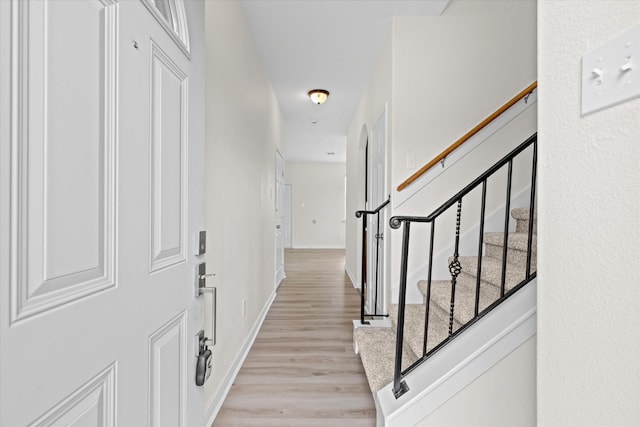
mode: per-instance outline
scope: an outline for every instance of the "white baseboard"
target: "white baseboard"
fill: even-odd
[[[250,334],[242,346],[230,369],[217,393],[208,401],[205,407],[205,414],[204,419],[209,421],[202,427],[208,427],[212,425],[226,398],[234,381],[246,358],[251,348],[269,310],[276,296],[275,290],[262,310],[252,329]]]
[[[357,281],[356,277],[353,273],[350,268],[346,263],[345,265],[345,271],[351,282],[353,287],[357,289],[360,289],[360,285]]]
[[[426,362],[415,369],[405,380],[410,390],[398,399],[393,396],[392,388],[393,384],[388,385],[374,395],[376,403],[378,427],[398,427],[414,425],[428,416],[444,403],[529,339],[536,334],[537,279],[535,279],[434,355]]]
[[[276,276],[276,278],[275,283],[276,281],[275,287],[278,288],[282,282],[286,277],[286,276],[285,272],[281,272],[283,273]]]

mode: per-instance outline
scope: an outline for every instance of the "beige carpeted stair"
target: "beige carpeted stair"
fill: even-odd
[[[397,304],[392,304],[389,309],[392,328],[356,328],[354,335],[361,358],[372,392],[376,392],[392,381],[393,376],[398,308]],[[484,255],[482,259],[479,304],[479,313],[493,303],[500,295],[504,233],[490,232],[484,234]],[[511,215],[516,221],[516,231],[508,234],[507,245],[507,263],[505,283],[505,293],[524,280],[526,264],[529,221],[529,209],[518,208],[511,211]],[[475,316],[478,257],[460,256],[459,260],[463,272],[457,277],[453,326],[454,332]],[[429,321],[426,348],[428,352],[448,337],[451,295],[451,280],[433,280],[431,284],[431,302],[429,308]],[[426,304],[407,304],[405,310],[404,339],[402,368],[406,368],[422,356],[424,349],[424,335]],[[537,215],[534,215],[531,270],[536,271]],[[426,298],[427,290],[427,281],[419,281],[417,286]]]

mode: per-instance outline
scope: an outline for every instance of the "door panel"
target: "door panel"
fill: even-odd
[[[0,100],[0,291],[0,426],[49,425],[115,426],[184,426],[202,424],[202,389],[195,386],[194,336],[203,325],[203,302],[194,297],[194,266],[200,259],[188,248],[196,246],[192,238],[203,225],[202,179],[203,135],[202,70],[194,67],[203,67],[202,53],[186,51],[141,1],[83,0],[29,1],[0,1],[0,85],[3,95]],[[189,17],[202,16],[202,3],[188,3]],[[202,23],[198,24],[191,46],[202,48]]]
[[[71,61],[67,47],[74,35],[57,23],[59,16],[69,12],[69,4],[54,5],[44,2],[13,3],[17,27],[12,36],[18,48],[13,84],[19,89],[14,95],[18,131],[12,140],[11,149],[16,162],[11,177],[15,193],[10,202],[13,213],[11,227],[16,245],[12,258],[18,274],[13,275],[11,282],[12,298],[11,323],[60,306],[114,286],[114,183],[115,107],[111,101],[115,98],[115,57],[112,50],[116,35],[116,28],[111,22],[115,12],[113,4],[90,1],[78,8],[78,16],[91,24],[78,28],[75,35],[81,39],[78,58]],[[74,83],[74,73],[66,72],[69,62],[88,78]],[[66,243],[72,239],[78,244],[71,246]],[[60,104],[69,105],[68,109],[59,108]],[[63,161],[71,156],[72,162]]]
[[[150,403],[150,426],[176,426],[185,425],[186,394],[184,376],[186,375],[185,364],[187,357],[184,346],[186,327],[186,314],[183,312],[153,333],[149,340],[149,347],[150,361],[149,372],[151,396]]]
[[[185,127],[188,96],[187,76],[158,45],[152,42],[151,47],[152,54],[150,103],[151,107],[151,154],[152,158],[151,175],[151,225],[152,229],[150,246],[152,255],[151,272],[186,260],[185,192],[186,176],[186,140]]]
[[[134,303],[143,308],[139,314],[134,310],[128,322],[136,324],[139,341],[131,344],[136,349],[129,364],[123,366],[119,376],[137,378],[136,382],[119,389],[120,411],[131,416],[131,425],[176,426],[196,425],[202,422],[202,390],[195,387],[195,334],[204,324],[202,317],[203,301],[194,298],[194,269],[197,262],[194,253],[197,222],[190,221],[194,209],[202,209],[201,183],[202,164],[196,161],[203,156],[203,141],[191,136],[196,134],[191,114],[198,109],[192,104],[197,86],[191,84],[194,64],[146,6],[138,1],[120,2],[122,73],[120,77],[121,94],[138,94],[121,105],[121,131],[130,143],[120,145],[120,172],[122,182],[127,183],[120,200],[123,206],[120,217],[120,258],[119,278],[129,286],[122,290],[128,306]],[[140,408],[140,396],[145,396],[145,404]],[[196,217],[202,225],[202,211]]]
[[[79,426],[96,426],[103,427],[116,425],[115,400],[115,389],[116,367],[112,365],[82,386],[59,404],[32,424],[34,426]]]

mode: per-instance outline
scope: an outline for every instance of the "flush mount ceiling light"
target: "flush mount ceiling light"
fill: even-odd
[[[315,89],[308,92],[308,95],[312,102],[319,105],[325,102],[330,94],[329,91],[321,89]]]

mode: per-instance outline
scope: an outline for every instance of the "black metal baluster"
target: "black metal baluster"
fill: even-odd
[[[535,204],[536,182],[537,160],[537,138],[533,144],[532,174],[531,181],[530,201],[529,208],[529,225],[528,229],[527,252],[526,276],[527,280],[531,274],[532,249],[532,245],[534,222]]]
[[[365,321],[365,301],[366,283],[365,279],[366,275],[366,228],[367,214],[362,214],[362,248],[361,283],[361,312],[360,321],[363,325],[371,323]],[[355,214],[358,216],[358,213]]]
[[[435,225],[435,219],[431,223],[430,243],[428,269],[427,286],[425,317],[424,335],[423,344],[423,358],[427,352],[427,344],[429,321],[430,308],[431,288],[432,274],[433,252],[434,243]]]
[[[505,292],[506,276],[507,258],[508,246],[509,224],[510,212],[511,190],[512,179],[513,159],[510,159],[508,163],[507,189],[506,193],[505,210],[504,235],[503,244],[502,270],[501,271],[501,289],[500,298],[504,297]]]
[[[375,272],[375,287],[374,304],[373,311],[376,316],[378,315],[377,311],[378,305],[378,297],[379,275],[379,251],[380,241],[382,237],[380,233],[380,211],[378,211],[376,219],[377,223],[376,224],[376,232],[375,236],[376,242],[376,249]]]
[[[380,241],[383,237],[383,233],[380,233],[380,211],[390,203],[390,197],[373,211],[365,210],[360,210],[355,212],[356,218],[362,218],[362,250],[361,273],[361,324],[371,324],[363,319],[369,316],[375,317],[378,316],[388,316],[385,314],[380,314],[377,312],[379,288],[379,266],[380,262],[379,257],[379,249]],[[373,314],[367,314],[365,311],[365,303],[368,299],[367,289],[371,286],[372,277],[367,277],[367,260],[368,262],[367,243],[368,239],[367,226],[368,215],[373,215],[377,214],[377,231],[375,235],[376,241],[375,278],[376,283],[375,286],[374,307]]]
[[[520,154],[530,145],[534,143],[532,178],[532,190],[530,196],[530,202],[527,264],[528,266],[527,277],[519,284],[518,289],[530,281],[537,274],[530,272],[533,255],[533,232],[535,213],[535,191],[537,152],[537,135],[534,134],[507,155],[449,199],[428,216],[393,216],[388,223],[393,230],[404,224],[400,278],[400,284],[394,369],[393,392],[396,400],[409,389],[404,378],[436,352],[445,347],[449,342],[484,316],[491,310],[499,305],[505,298],[515,294],[515,288],[506,293],[510,211],[513,165],[513,159]],[[431,228],[424,328],[423,356],[402,371],[402,362],[406,305],[406,290],[410,229],[411,222],[423,223],[431,221]],[[487,180],[505,165],[508,165],[507,190],[506,194],[501,285],[501,298],[491,304],[480,313],[479,309],[482,272],[482,254],[484,243],[484,225],[486,214]],[[431,290],[435,227],[435,220],[451,208],[457,203],[455,245],[452,260],[448,265],[451,276],[451,295],[449,319],[449,336],[427,352],[429,341],[428,336]],[[480,225],[479,230],[477,275],[475,301],[475,317],[454,332],[457,278],[462,271],[460,260],[460,242],[462,199],[481,184],[483,184]]]
[[[409,389],[405,381],[402,381],[402,363],[403,341],[403,334],[406,298],[406,286],[408,259],[410,228],[410,221],[405,221],[404,223],[400,281],[398,308],[397,331],[396,340],[393,393],[396,399],[406,393]]]
[[[479,239],[478,249],[477,266],[477,273],[476,271],[477,278],[476,285],[475,304],[474,315],[478,317],[479,309],[480,292],[481,282],[482,264],[484,229],[485,216],[486,198],[486,188],[487,180],[485,179],[482,183],[482,191],[481,214],[480,222]]]
[[[453,259],[449,265],[449,270],[452,277],[451,282],[451,297],[450,306],[449,329],[449,335],[452,335],[453,331],[455,300],[455,294],[457,278],[461,271],[461,266],[459,260],[459,248],[460,226],[462,199],[459,199],[458,202],[456,222],[455,245]]]

